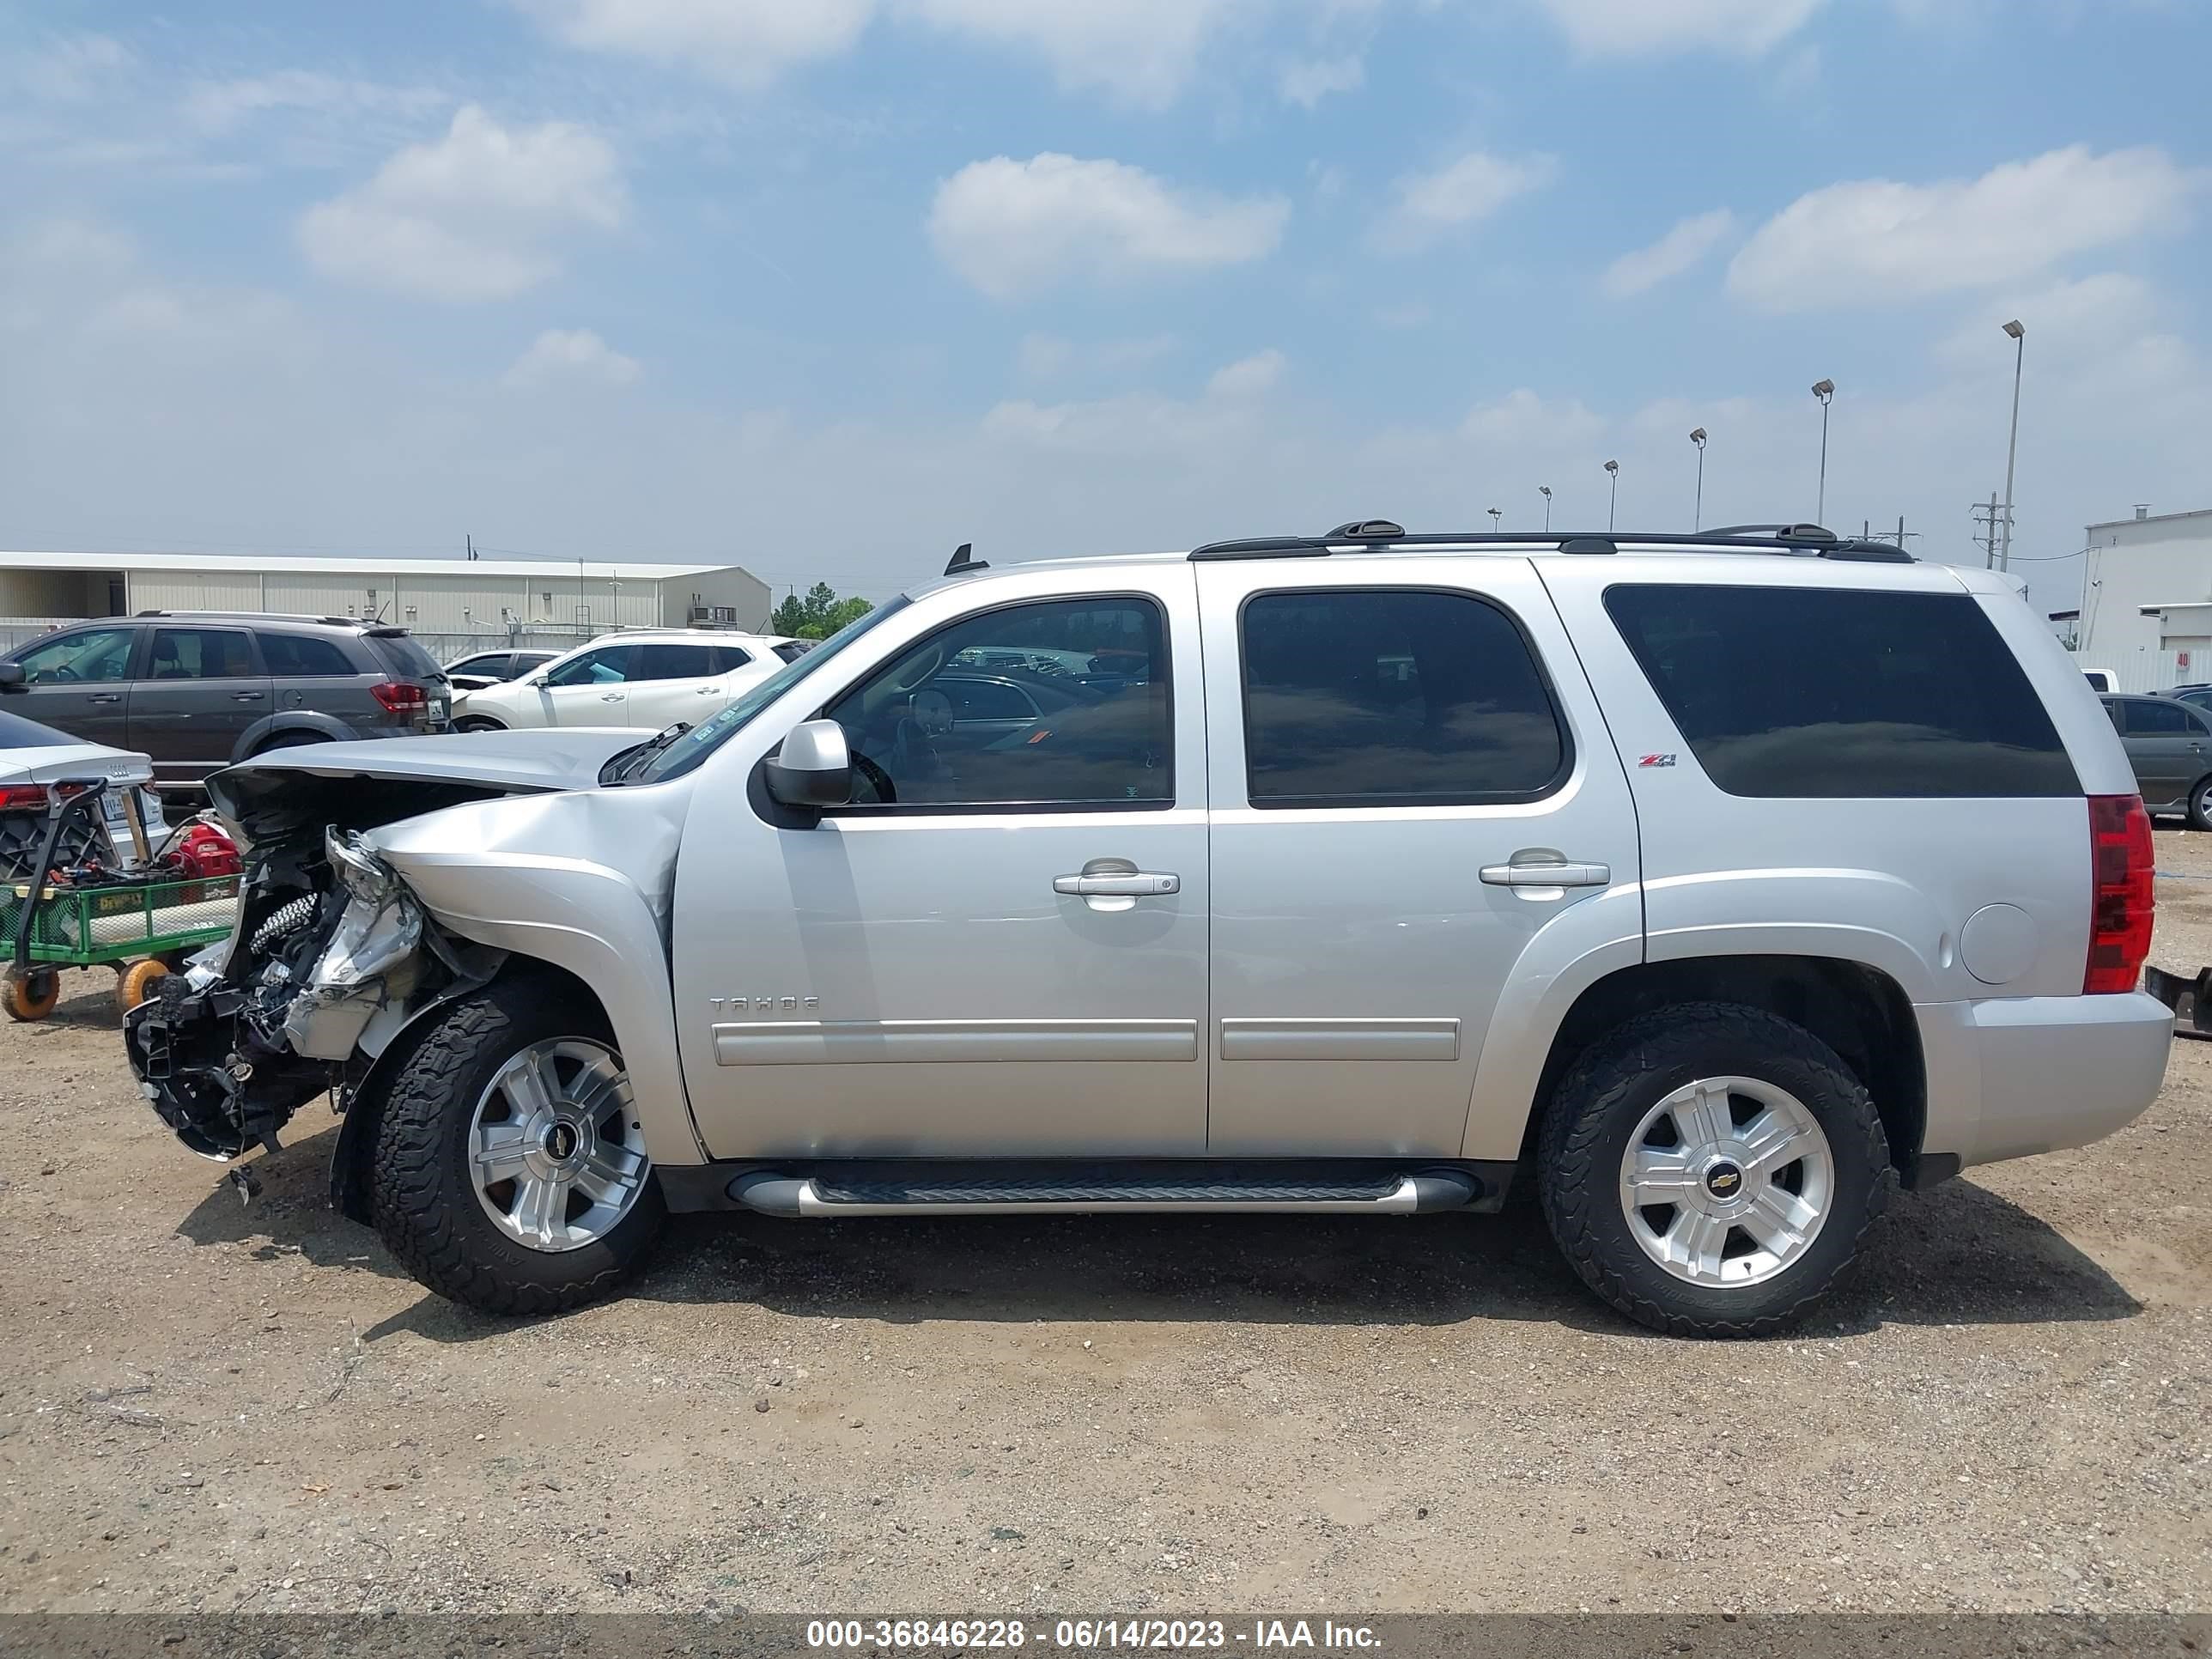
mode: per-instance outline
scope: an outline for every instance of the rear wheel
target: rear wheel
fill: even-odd
[[[1851,1264],[1869,1227],[1885,1206],[1892,1179],[1887,1141],[1870,1097],[1834,1053],[1804,1029],[1765,1011],[1710,1002],[1662,1009],[1630,1021],[1593,1046],[1564,1079],[1546,1114],[1540,1189],[1548,1224],[1576,1270],[1598,1295],[1644,1325],[1680,1335],[1768,1335],[1805,1315]]]
[[[326,734],[303,731],[279,732],[266,738],[257,745],[252,753],[258,756],[281,750],[332,741]]]
[[[453,729],[459,732],[477,732],[502,731],[506,729],[500,722],[487,717],[472,716],[461,718],[453,722]]]
[[[599,1012],[525,976],[501,981],[448,1007],[396,1073],[379,1117],[371,1177],[373,1212],[385,1242],[420,1281],[440,1294],[492,1313],[547,1313],[576,1306],[608,1292],[638,1265],[665,1218],[626,1076]]]
[[[2187,821],[2191,828],[2199,830],[2212,830],[2212,775],[2197,782],[2188,799],[2186,811]]]

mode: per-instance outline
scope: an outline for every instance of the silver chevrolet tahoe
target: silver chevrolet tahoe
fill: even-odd
[[[2141,1114],[2161,1085],[2172,1017],[2137,986],[2152,921],[2150,831],[2119,743],[2083,677],[2001,580],[1797,525],[1673,536],[1416,535],[1372,521],[1181,553],[988,567],[968,554],[692,726],[441,737],[288,750],[216,774],[210,792],[252,846],[239,930],[130,1017],[125,1042],[147,1097],[191,1150],[223,1160],[268,1146],[301,1106],[329,1091],[339,1113],[333,1195],[434,1291],[501,1313],[575,1306],[635,1270],[670,1210],[743,1209],[793,1218],[1144,1210],[1397,1214],[1497,1208],[1522,1180],[1590,1289],[1633,1319],[1681,1334],[1764,1334],[1806,1313],[1860,1251],[1894,1183],[1923,1188],[1970,1165],[2089,1142]]]

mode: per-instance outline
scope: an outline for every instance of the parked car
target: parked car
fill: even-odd
[[[2212,713],[2190,700],[2162,696],[2107,696],[2100,699],[2123,744],[2142,797],[2152,816],[2185,816],[2192,829],[2212,830]]]
[[[162,786],[198,784],[219,766],[273,749],[316,743],[427,734],[447,729],[450,695],[442,671],[404,629],[353,620],[242,613],[150,611],[65,627],[0,656],[0,693],[9,693],[17,713],[88,742],[147,753]]]
[[[830,1217],[1169,1209],[1383,1215],[1496,1208],[1524,1180],[1584,1282],[1630,1317],[1676,1334],[1764,1334],[1814,1308],[1857,1254],[1893,1185],[1927,1188],[1968,1166],[2091,1141],[2135,1119],[2160,1088],[2172,1017],[2136,984],[2151,933],[2152,842],[2124,752],[2078,672],[2002,579],[1808,529],[1673,538],[1424,538],[1376,523],[1159,556],[957,569],[876,610],[688,731],[505,732],[464,743],[371,744],[260,757],[222,771],[210,791],[257,846],[235,942],[127,1027],[129,1058],[155,1108],[197,1152],[236,1158],[334,1090],[334,1196],[440,1294],[506,1313],[568,1308],[605,1292],[635,1267],[671,1209]],[[1125,689],[1046,708],[971,746],[956,739],[972,646],[1083,651],[1106,642],[1133,656]]]
[[[2117,690],[2116,678],[2112,671],[2102,669],[2088,669],[2082,671],[2085,679],[2091,688],[2100,693],[2110,693]]]
[[[787,636],[758,635],[754,637],[769,647],[780,660],[788,663],[814,647],[817,641]]]
[[[63,826],[56,864],[64,868],[95,857],[110,870],[140,862],[167,836],[167,828],[148,757],[79,739],[6,710],[0,710],[0,883],[28,879],[47,829],[54,788],[97,776],[109,783],[97,818],[75,814]],[[135,831],[130,818],[134,805],[139,820]]]
[[[713,630],[639,631],[601,636],[519,679],[465,693],[455,703],[454,724],[460,731],[475,732],[553,726],[661,726],[678,722],[697,723],[717,713],[747,686],[766,678],[783,665],[770,640]]]
[[[538,649],[509,649],[474,653],[445,665],[444,672],[455,694],[515,679],[556,659],[561,653]]]

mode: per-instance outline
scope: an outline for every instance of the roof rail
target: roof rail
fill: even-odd
[[[1457,547],[1526,549],[1547,545],[1565,555],[1608,555],[1626,548],[1669,547],[1700,551],[1790,554],[1849,562],[1916,562],[1911,555],[1888,543],[1841,538],[1822,526],[1808,524],[1738,526],[1694,532],[1516,533],[1495,532],[1409,533],[1387,520],[1363,520],[1343,526],[1321,537],[1272,537],[1218,542],[1197,547],[1187,556],[1194,562],[1326,556],[1401,549]]]

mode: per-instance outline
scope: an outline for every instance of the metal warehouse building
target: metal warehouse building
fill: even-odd
[[[636,562],[433,559],[363,560],[297,556],[0,552],[0,619],[70,619],[158,610],[237,611],[375,618],[428,635],[493,638],[582,638],[615,627],[720,625],[763,630],[772,605],[768,585],[737,566]]]
[[[2157,514],[2139,507],[2132,518],[2087,526],[2080,605],[2077,609],[2049,613],[2053,622],[2074,624],[2076,659],[2085,667],[2111,672],[2118,689],[2130,692],[2155,691],[2182,683],[2212,680],[2212,508]]]

